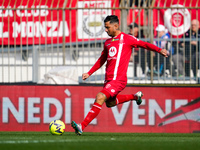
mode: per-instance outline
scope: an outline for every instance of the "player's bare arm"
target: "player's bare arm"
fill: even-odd
[[[162,49],[160,52],[160,54],[164,56],[164,57],[168,57],[168,51],[166,49]]]
[[[90,76],[88,73],[83,73],[82,75],[82,79],[85,80]]]

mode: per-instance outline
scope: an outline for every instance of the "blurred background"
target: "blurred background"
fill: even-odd
[[[25,0],[21,1],[15,0],[0,0],[0,83],[27,83],[50,84],[70,84],[91,83],[103,83],[104,79],[105,70],[104,66],[86,81],[82,81],[82,73],[89,71],[100,55],[105,41],[108,37],[104,29],[103,21],[106,16],[113,14],[118,16],[120,20],[120,27],[123,32],[131,34],[141,40],[152,43],[169,51],[169,58],[164,58],[152,52],[139,48],[133,49],[128,71],[128,83],[157,84],[196,84],[200,83],[199,52],[199,40],[200,36],[199,23],[200,17],[199,12],[200,2],[196,0],[189,1],[171,0],[60,0],[56,1],[52,0]]]

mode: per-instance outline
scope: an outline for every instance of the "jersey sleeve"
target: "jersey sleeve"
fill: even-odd
[[[134,47],[138,47],[136,48],[140,47],[148,50],[154,51],[160,53],[161,49],[162,48],[157,47],[157,46],[147,42],[142,41],[133,36],[132,37],[131,41],[132,43],[133,48]]]
[[[88,72],[89,75],[91,75],[96,71],[104,64],[107,59],[107,54],[105,48],[104,49],[101,54],[101,55],[94,65],[93,66]]]
[[[162,49],[153,44],[139,40],[137,46],[140,47],[153,51],[160,53],[161,50]]]

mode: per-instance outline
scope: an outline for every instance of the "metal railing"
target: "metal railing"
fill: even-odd
[[[133,49],[133,57],[129,64],[129,68],[127,73],[128,79],[128,83],[141,83],[148,84],[152,83],[171,84],[188,84],[199,83],[200,74],[199,65],[199,60],[200,56],[198,43],[199,39],[198,34],[194,37],[189,29],[193,19],[199,20],[198,12],[200,7],[192,3],[188,4],[187,0],[176,6],[174,0],[169,1],[165,0],[153,0],[149,1],[145,0],[104,0],[100,1],[95,0],[71,1],[66,0],[52,1],[47,0],[33,1],[1,0],[0,11],[0,40],[1,44],[0,51],[0,83],[7,83],[32,82],[37,83],[52,69],[59,66],[66,66],[76,68],[78,75],[78,82],[82,83],[81,77],[82,73],[87,72],[93,65],[100,55],[103,48],[103,44],[107,37],[103,27],[103,19],[107,15],[114,14],[119,16],[120,20],[120,27],[123,32],[130,33],[130,28],[129,24],[133,22],[137,22],[139,31],[137,37],[144,41],[152,43],[164,41],[163,39],[156,37],[156,33],[155,29],[158,24],[163,24],[169,31],[169,38],[164,40],[172,45],[176,55],[170,51],[170,58],[162,60],[160,57],[155,57],[153,52],[149,52],[143,49]],[[85,82],[90,83],[103,83],[105,71],[105,65]],[[165,17],[163,11],[175,18],[175,28],[166,21],[161,19]],[[184,33],[179,36],[178,30],[182,23]],[[179,73],[181,63],[184,70],[182,74]],[[195,48],[190,42],[197,41]],[[190,36],[186,37],[185,33],[187,29]],[[186,18],[185,14],[190,15],[190,19]]]

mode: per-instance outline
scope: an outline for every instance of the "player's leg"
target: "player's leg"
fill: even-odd
[[[117,105],[131,100],[135,100],[138,105],[140,105],[142,103],[142,99],[141,99],[143,95],[140,91],[135,94],[133,94],[123,95],[119,94],[126,86],[126,81],[112,81],[108,83],[103,90],[105,91],[104,93],[108,92],[111,96],[109,98],[107,95],[106,106],[108,107],[112,107]]]
[[[73,120],[71,124],[74,129],[75,129],[75,133],[78,135],[81,135],[86,126],[98,115],[101,109],[104,102],[106,102],[107,107],[111,107],[116,105],[120,103],[125,103],[123,102],[131,100],[135,99],[138,105],[141,104],[142,101],[141,100],[142,94],[143,96],[142,92],[139,92],[134,95],[130,95],[122,96],[119,95],[118,100],[117,102],[115,97],[118,95],[119,91],[120,92],[125,88],[126,84],[126,82],[122,82],[112,81],[107,83],[106,83],[103,90],[97,94],[96,99],[91,109],[88,113],[84,120],[80,125],[75,123]],[[113,99],[114,97],[114,101]]]
[[[126,82],[118,81],[112,81],[110,84],[109,82],[110,86],[106,86],[104,90],[110,92],[108,93],[112,93],[110,98],[106,97],[108,98],[106,102],[106,106],[108,107],[112,107],[119,104],[132,100],[135,100],[138,105],[140,105],[142,103],[142,99],[141,99],[143,95],[144,94],[140,91],[135,94],[133,94],[123,95],[119,94],[125,87],[126,86]]]
[[[110,97],[110,99],[106,101],[106,106],[108,107],[112,107],[117,105],[120,104],[127,102],[131,100],[135,100],[138,105],[140,105],[142,103],[142,99],[141,99],[143,95],[144,94],[140,91],[135,94],[126,95],[122,95],[118,94],[115,98],[111,99]]]
[[[75,130],[75,132],[77,135],[81,135],[86,126],[98,115],[101,109],[103,104],[106,100],[107,98],[105,94],[101,92],[99,92],[96,97],[96,99],[92,107],[85,118],[81,124],[78,124],[75,122],[73,120],[71,124],[72,126]]]
[[[102,108],[103,103],[105,102],[107,98],[106,97],[104,93],[99,92],[96,97],[96,99],[91,109],[88,113],[84,120],[81,124],[82,125],[82,129],[83,131],[85,127],[97,116]]]
[[[139,105],[142,103],[142,99],[141,99],[143,95],[144,94],[140,91],[139,90],[136,94],[126,95],[117,95],[116,100],[116,105],[126,102],[131,100],[135,100],[138,106]]]

